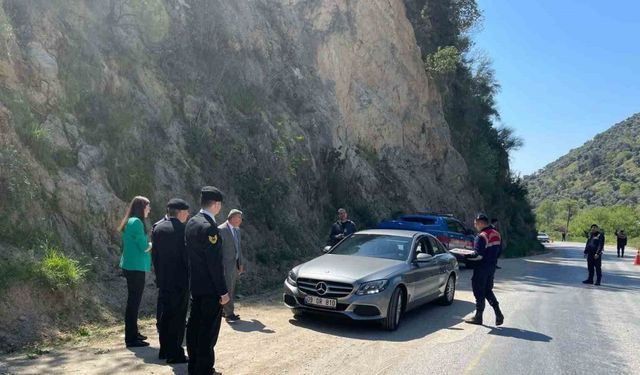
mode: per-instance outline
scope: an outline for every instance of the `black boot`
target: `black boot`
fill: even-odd
[[[469,324],[480,325],[484,324],[483,323],[482,314],[484,312],[480,311],[476,311],[476,314],[471,318],[465,319],[465,322]]]
[[[593,284],[593,280],[591,280],[587,279],[587,280],[582,281],[582,283],[587,284]]]
[[[500,306],[495,306],[494,309],[496,317],[496,326],[499,326],[503,324],[504,322],[504,316],[501,311],[499,307]]]

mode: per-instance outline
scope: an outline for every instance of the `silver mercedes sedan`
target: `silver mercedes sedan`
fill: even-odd
[[[297,315],[308,312],[340,314],[355,320],[379,320],[387,331],[397,329],[403,313],[425,303],[435,300],[444,305],[450,305],[454,300],[458,268],[456,258],[432,235],[422,232],[398,230],[366,230],[355,233],[328,250],[326,254],[297,266],[290,271],[284,283],[284,303]]]

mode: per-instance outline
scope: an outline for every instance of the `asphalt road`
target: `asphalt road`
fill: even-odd
[[[243,320],[233,325],[224,324],[216,349],[218,370],[227,375],[234,374],[395,374],[640,374],[640,266],[634,266],[632,254],[623,259],[616,258],[614,250],[608,249],[603,261],[603,286],[585,286],[580,282],[586,278],[586,262],[582,257],[581,244],[554,244],[551,253],[530,258],[501,260],[502,269],[497,271],[495,290],[506,317],[504,326],[496,328],[490,306],[485,313],[485,326],[469,326],[461,320],[475,311],[470,288],[471,270],[462,270],[455,303],[448,307],[429,305],[407,314],[397,332],[383,332],[375,325],[310,318],[294,320],[289,311],[281,305],[278,294],[246,301],[239,305],[238,311]],[[59,348],[30,361],[22,353],[0,358],[0,374],[186,374],[186,365],[167,366],[157,359],[157,336],[151,335],[151,348],[124,349],[119,327],[109,339],[92,340],[70,347]],[[152,322],[146,322],[146,333],[153,333]]]

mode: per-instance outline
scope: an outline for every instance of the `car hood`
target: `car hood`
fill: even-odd
[[[352,283],[356,281],[365,281],[388,277],[390,275],[400,271],[407,263],[403,261],[368,257],[342,255],[326,254],[303,264],[297,267],[297,277],[310,278],[338,281]]]

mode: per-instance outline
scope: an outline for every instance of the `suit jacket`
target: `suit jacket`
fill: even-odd
[[[185,237],[187,252],[189,260],[189,269],[190,287],[192,296],[221,296],[228,293],[224,275],[224,268],[222,262],[222,246],[224,241],[219,234],[219,231],[214,220],[204,213],[198,213],[189,220],[185,229]]]
[[[236,260],[236,245],[234,241],[233,235],[231,232],[231,227],[227,221],[226,221],[218,227],[221,236],[223,240],[222,250],[223,258],[223,263],[226,269],[230,269],[230,267],[236,267],[237,270],[245,262],[242,254],[242,244],[241,246],[242,231],[237,228],[236,232],[238,236],[237,247],[238,257]]]

